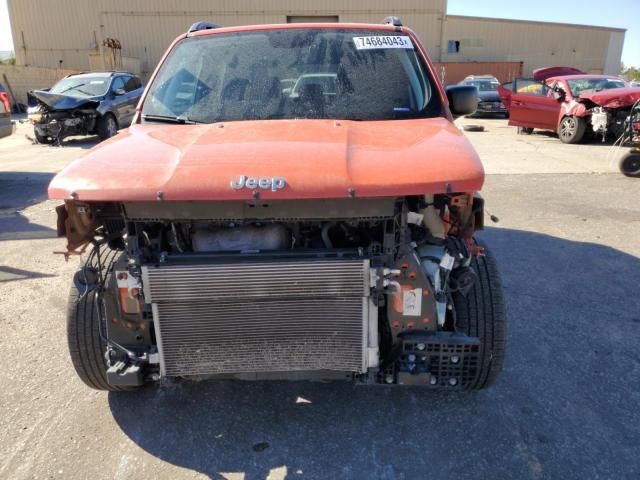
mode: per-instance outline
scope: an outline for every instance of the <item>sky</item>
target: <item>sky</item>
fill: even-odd
[[[448,0],[448,14],[491,17],[584,24],[623,28],[627,29],[622,59],[625,65],[640,67],[640,0],[561,0]],[[0,0],[0,50],[13,50],[6,0]]]

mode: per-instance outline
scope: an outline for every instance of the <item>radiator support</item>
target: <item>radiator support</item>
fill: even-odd
[[[320,259],[316,258],[270,259],[253,258],[241,262],[207,261],[170,262],[141,267],[145,302],[151,302],[162,376],[222,375],[267,372],[297,372],[327,370],[361,374],[378,364],[377,308],[371,300],[369,260],[361,258]]]

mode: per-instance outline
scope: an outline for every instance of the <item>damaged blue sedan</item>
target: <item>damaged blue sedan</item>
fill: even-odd
[[[119,129],[128,127],[133,118],[137,104],[143,92],[142,84],[138,76],[125,72],[93,72],[69,75],[58,82],[50,89],[29,91],[29,120],[34,126],[34,133],[37,143],[58,144],[66,137],[77,135],[97,135],[103,140],[115,135]]]

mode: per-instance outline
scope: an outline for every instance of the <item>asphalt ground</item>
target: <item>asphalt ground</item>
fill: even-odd
[[[489,390],[472,393],[440,393],[412,388],[355,387],[348,384],[290,383],[179,382],[160,388],[122,394],[91,391],[77,379],[67,353],[65,323],[67,292],[78,259],[67,262],[53,251],[64,250],[64,241],[55,237],[55,202],[45,201],[46,186],[53,174],[98,140],[73,139],[60,148],[29,144],[27,125],[19,125],[17,133],[0,141],[0,478],[161,479],[206,478],[234,480],[275,479],[640,479],[640,246],[640,180],[627,178],[616,172],[614,152],[599,143],[570,146],[547,134],[520,136],[502,120],[461,119],[459,123],[483,124],[486,132],[467,133],[483,159],[488,173],[484,193],[488,209],[500,220],[478,235],[494,250],[503,276],[509,315],[507,362],[497,384]]]

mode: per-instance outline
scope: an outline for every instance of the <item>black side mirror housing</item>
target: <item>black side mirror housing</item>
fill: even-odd
[[[476,87],[468,85],[453,85],[446,88],[446,92],[449,103],[450,111],[454,117],[473,114],[476,111],[478,103],[478,92]]]

